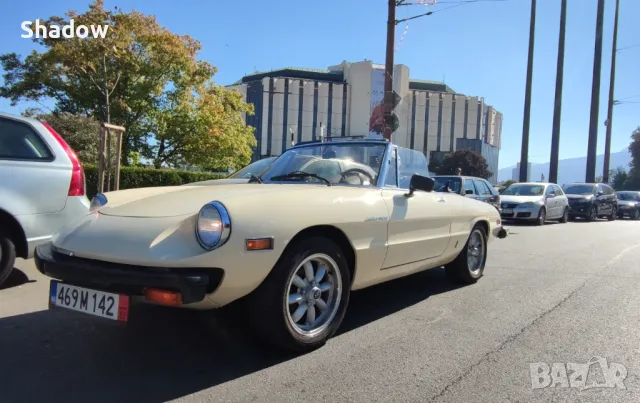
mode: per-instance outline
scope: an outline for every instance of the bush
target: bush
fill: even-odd
[[[121,167],[120,176],[120,190],[145,187],[170,186],[174,186],[201,181],[224,178],[227,175],[204,172],[183,171],[158,169],[136,167]],[[85,175],[86,179],[87,195],[90,199],[97,193],[98,173],[97,166],[89,164],[84,164]],[[112,174],[112,180],[115,175]]]

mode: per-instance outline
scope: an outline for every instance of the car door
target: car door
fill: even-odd
[[[479,196],[475,186],[473,182],[473,179],[467,178],[464,181],[463,187],[463,191],[466,197],[472,198],[477,200]]]
[[[547,211],[547,218],[553,218],[558,217],[558,208],[556,194],[553,185],[548,185],[545,190],[545,204]]]
[[[605,196],[608,206],[608,210],[611,214],[617,207],[617,199],[615,193],[615,191],[610,186],[602,184],[603,189],[604,187]]]
[[[595,187],[596,203],[599,215],[603,215],[610,214],[610,208],[607,202],[607,198],[605,192],[603,184],[599,184]]]
[[[484,202],[488,202],[491,197],[493,196],[487,186],[486,186],[482,180],[478,179],[473,179],[474,185],[477,191],[479,197],[476,199]]]
[[[556,195],[557,204],[559,213],[558,213],[560,217],[564,214],[565,209],[569,208],[568,207],[568,199],[561,187],[557,185],[553,185],[554,190]]]
[[[53,213],[63,210],[66,204],[71,174],[70,164],[66,156],[56,156],[46,141],[32,125],[26,122],[10,118],[0,117],[0,207],[8,210],[12,215],[23,215]]]
[[[410,263],[417,262],[442,255],[447,247],[450,239],[451,213],[446,200],[457,195],[435,192],[429,192],[415,191],[411,197],[407,197],[409,190],[398,188],[396,179],[398,171],[396,163],[395,152],[393,149],[392,164],[386,179],[382,193],[383,199],[389,211],[387,252],[382,268],[387,269]]]

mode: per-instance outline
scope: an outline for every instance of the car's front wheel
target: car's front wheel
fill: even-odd
[[[613,207],[612,209],[612,213],[611,214],[608,218],[609,221],[614,221],[616,219],[617,215],[617,207]]]
[[[289,350],[300,352],[307,352],[322,346],[336,332],[344,317],[349,300],[351,285],[351,273],[343,251],[330,239],[323,237],[311,237],[303,240],[290,247],[281,258],[267,278],[259,287],[250,298],[253,303],[248,304],[256,330],[274,344]]]
[[[15,261],[15,246],[11,240],[0,232],[0,286],[8,278],[13,268]]]
[[[631,219],[634,220],[639,220],[640,218],[640,211],[636,209],[631,216]]]
[[[592,206],[590,210],[589,214],[587,217],[587,221],[591,221],[590,222],[596,221],[598,214],[598,212],[596,206]]]
[[[473,228],[464,248],[459,254],[454,261],[445,266],[445,270],[448,277],[454,282],[464,284],[471,284],[476,283],[479,278],[483,276],[487,255],[487,235],[482,225],[476,224]]]

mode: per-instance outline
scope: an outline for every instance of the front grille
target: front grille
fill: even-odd
[[[512,208],[512,209],[517,207],[518,204],[516,203],[503,203],[502,206],[503,210],[505,208]]]

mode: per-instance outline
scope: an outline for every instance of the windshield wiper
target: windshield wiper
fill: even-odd
[[[254,174],[251,174],[248,183],[250,183],[257,182],[261,184],[263,183],[262,179],[258,176]]]
[[[332,186],[332,183],[327,179],[315,174],[302,171],[297,171],[286,174],[274,176],[269,179],[277,181],[279,180],[296,179],[314,178],[325,182],[328,186]]]

